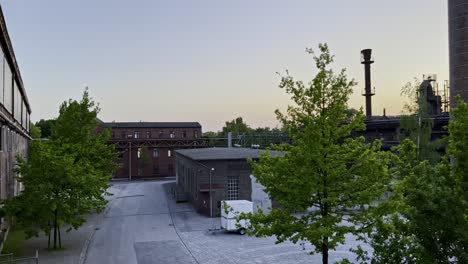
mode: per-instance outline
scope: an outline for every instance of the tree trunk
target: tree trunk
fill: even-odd
[[[60,225],[57,225],[58,230],[58,234],[59,248],[61,249],[62,248],[61,239]]]
[[[322,263],[324,264],[328,264],[328,241],[328,237],[326,236],[323,237],[322,248]],[[322,215],[324,217],[328,216],[329,205],[328,202],[324,202],[323,206],[323,210]],[[328,198],[328,194],[326,190],[324,193],[324,198]],[[327,182],[325,179],[324,181],[324,185],[326,188],[327,184]]]
[[[48,249],[50,249],[51,241],[51,223],[49,219],[48,224],[49,229],[48,234]]]
[[[327,236],[326,238],[325,236],[324,240],[323,244],[322,242],[322,263],[324,264],[328,264],[328,247],[327,242],[324,241],[329,241],[328,240]]]
[[[56,249],[57,247],[57,210],[55,210],[54,213],[54,244],[53,248]]]

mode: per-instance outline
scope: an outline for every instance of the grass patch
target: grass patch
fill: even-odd
[[[10,231],[3,247],[2,254],[4,254],[13,253],[15,257],[23,256],[22,255],[23,249],[23,245],[26,239],[26,238],[24,231],[20,229],[13,227]]]

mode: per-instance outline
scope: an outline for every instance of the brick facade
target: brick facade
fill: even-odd
[[[252,181],[250,177],[252,170],[247,158],[257,159],[263,151],[259,150],[236,148],[208,148],[199,150],[193,149],[199,153],[190,152],[184,150],[176,151],[177,176],[177,192],[185,192],[188,202],[192,203],[197,212],[209,216],[210,214],[210,189],[209,168],[213,168],[211,178],[211,182],[213,198],[213,216],[220,216],[221,200],[247,200],[252,201]],[[235,180],[237,188],[233,189],[229,182]],[[203,155],[207,152],[212,152],[211,158]],[[271,152],[272,155],[282,155],[279,153],[275,152]],[[237,155],[232,155],[232,152],[236,152]]]
[[[154,178],[175,176],[176,171],[175,166],[175,150],[196,147],[203,147],[205,142],[201,139],[202,129],[200,124],[196,122],[111,122],[101,124],[100,129],[111,128],[111,138],[108,143],[115,145],[120,154],[119,158],[116,162],[120,164],[120,169],[118,169],[114,176],[116,178],[126,178],[130,179],[143,178]]]

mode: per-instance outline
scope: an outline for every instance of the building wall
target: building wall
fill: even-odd
[[[111,142],[116,143],[121,154],[116,162],[120,164],[120,169],[117,170],[114,176],[116,178],[129,178],[133,179],[138,178],[165,177],[175,176],[176,172],[175,157],[175,149],[191,148],[190,142],[201,139],[202,132],[201,127],[195,128],[125,128],[115,127],[111,129]],[[180,140],[179,145],[173,145],[174,142]],[[159,147],[154,147],[157,145],[162,145]]]
[[[9,38],[1,7],[0,10],[0,199],[10,198],[18,194],[21,189],[20,185],[16,180],[15,166],[16,162],[16,154],[26,158],[28,153],[28,146],[30,138],[29,134],[30,124],[30,117],[31,111],[28,100],[16,60],[11,42]]]
[[[127,149],[120,150],[121,152],[121,156],[116,162],[122,166],[116,171],[115,177],[120,178],[128,178],[130,171],[130,163],[131,165],[132,178],[145,177],[160,177],[175,176],[175,166],[174,149],[170,148],[159,148],[144,147],[140,148],[132,148],[131,152]],[[153,155],[155,148],[157,152],[157,156]],[[140,151],[140,158],[137,156]],[[171,156],[169,156],[169,151],[171,152]]]
[[[1,129],[0,156],[0,197],[2,200],[10,198],[15,196],[22,190],[22,186],[16,179],[16,174],[14,170],[16,162],[16,156],[18,155],[23,158],[27,158],[28,153],[28,149],[29,139],[16,132],[10,128],[6,123]]]
[[[228,181],[230,177],[238,178],[238,195],[237,200],[247,200],[251,201],[251,168],[246,160],[219,160],[215,161],[202,161],[201,163],[210,168],[215,168],[212,172],[212,178],[211,182],[213,199],[213,216],[220,216],[221,200],[229,200],[228,193]],[[176,154],[177,172],[177,188],[187,193],[189,202],[192,203],[197,212],[210,216],[209,170],[197,162],[182,155]]]
[[[17,155],[27,159],[29,140],[30,118],[31,110],[16,60],[11,42],[9,38],[3,14],[0,6],[0,199],[2,200],[14,197],[22,190],[22,186],[17,180],[15,169]],[[9,227],[8,223],[2,218],[0,221],[0,251],[3,246],[3,241],[6,237]]]

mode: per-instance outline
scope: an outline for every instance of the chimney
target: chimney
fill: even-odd
[[[365,70],[365,90],[363,94],[361,95],[365,96],[366,100],[366,115],[369,119],[372,115],[372,104],[371,97],[375,94],[372,90],[371,85],[371,76],[370,65],[374,62],[372,56],[372,50],[370,49],[365,49],[361,51],[361,63],[364,64]]]
[[[449,93],[451,106],[455,103],[453,98],[458,95],[466,102],[468,102],[468,47],[467,43],[468,39],[468,29],[467,25],[468,21],[468,2],[465,0],[448,0],[449,48],[449,57],[450,79]]]

